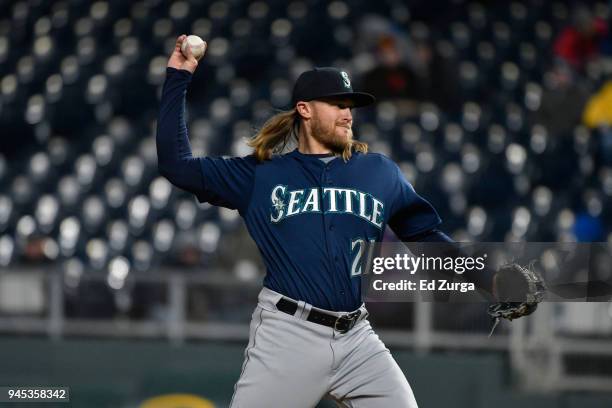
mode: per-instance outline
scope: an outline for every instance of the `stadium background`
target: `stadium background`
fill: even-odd
[[[157,175],[154,134],[157,105],[168,55],[178,34],[194,33],[208,41],[209,48],[192,82],[188,96],[190,138],[195,155],[248,155],[245,141],[275,110],[288,107],[293,80],[308,67],[331,65],[350,71],[356,89],[368,90],[380,98],[375,108],[355,111],[355,136],[396,160],[410,181],[441,212],[444,230],[460,241],[612,241],[612,45],[609,2],[530,1],[498,2],[458,1],[187,1],[4,1],[0,2],[0,385],[70,385],[74,407],[129,407],[157,394],[190,393],[205,397],[221,408],[227,405],[240,370],[250,316],[264,271],[256,250],[235,212],[201,205]],[[534,316],[502,326],[490,340],[483,305],[371,304],[373,324],[402,366],[422,407],[612,407],[612,307],[605,303],[543,304]]]

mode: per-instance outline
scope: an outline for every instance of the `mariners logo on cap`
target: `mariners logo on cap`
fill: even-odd
[[[344,86],[347,88],[351,88],[351,85],[350,80],[347,73],[343,71],[342,70],[341,75],[343,79]]]

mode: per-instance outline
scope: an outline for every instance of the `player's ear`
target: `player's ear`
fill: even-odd
[[[305,102],[301,101],[296,104],[296,109],[299,115],[303,117],[304,118],[310,118],[312,115],[312,106],[309,102]]]

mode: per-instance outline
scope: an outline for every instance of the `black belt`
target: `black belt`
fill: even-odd
[[[352,329],[361,315],[361,309],[338,317],[334,315],[321,312],[317,310],[311,309],[306,320],[315,323],[330,327],[341,333],[345,333]],[[298,307],[298,303],[286,298],[281,298],[276,304],[277,309],[287,314],[294,315]]]

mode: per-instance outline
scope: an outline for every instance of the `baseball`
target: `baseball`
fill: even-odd
[[[198,35],[189,35],[182,44],[181,49],[184,56],[187,56],[186,48],[188,45],[191,49],[193,55],[197,60],[201,59],[205,52],[206,51],[207,43],[201,39]]]

